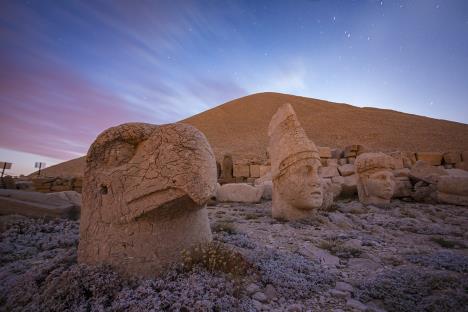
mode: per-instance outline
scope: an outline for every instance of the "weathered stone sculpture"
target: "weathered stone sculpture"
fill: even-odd
[[[358,156],[355,163],[358,180],[357,186],[359,199],[363,204],[389,204],[395,189],[395,181],[392,171],[394,168],[394,161],[392,157],[382,153],[365,153]]]
[[[291,220],[304,218],[313,214],[315,210],[321,207],[323,202],[323,194],[322,181],[318,174],[318,170],[321,165],[318,151],[315,145],[307,137],[305,132],[301,126],[291,105],[287,103],[280,107],[273,117],[269,125],[268,133],[270,138],[269,145],[269,149],[271,158],[273,189],[272,210],[273,217]]]
[[[210,241],[212,237],[205,204],[215,192],[216,184],[216,167],[214,155],[204,135],[192,126],[178,123],[159,126],[140,123],[130,123],[111,128],[100,134],[90,148],[87,155],[83,189],[83,198],[78,255],[79,262],[90,264],[107,263],[124,274],[147,277],[155,276],[167,265],[179,260],[182,250],[190,248],[192,245]]]

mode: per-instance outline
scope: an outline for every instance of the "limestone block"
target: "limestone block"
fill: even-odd
[[[321,165],[320,161],[319,152],[314,143],[310,141],[300,123],[291,105],[287,103],[281,106],[273,116],[268,127],[269,143],[269,149],[271,158],[273,190],[272,209],[273,218],[281,218],[289,220],[304,218],[313,215],[315,210],[320,209],[324,203],[324,191],[321,179],[318,174],[318,170]]]
[[[260,171],[260,177],[262,177],[269,173],[271,173],[271,166],[269,165],[260,165],[259,169]]]
[[[403,154],[402,153],[398,151],[399,152],[393,152],[389,153],[389,157],[390,156],[394,158],[394,163],[395,169],[400,169],[404,168]]]
[[[232,202],[255,203],[260,202],[263,194],[264,190],[263,184],[258,186],[252,186],[248,184],[244,183],[236,183],[232,184],[225,184],[221,186],[218,190],[216,198],[220,202]]]
[[[352,196],[356,194],[357,194],[357,190],[358,176],[357,174],[355,174],[348,176],[344,177],[344,181],[342,185],[342,193],[340,193],[344,196]]]
[[[233,176],[237,178],[238,177],[244,177],[246,178],[250,176],[250,168],[248,164],[234,164],[233,169]]]
[[[320,158],[330,158],[332,157],[331,150],[329,147],[318,147],[319,153]]]
[[[250,177],[254,178],[258,178],[261,177],[260,170],[260,165],[256,164],[251,164],[250,167]]]
[[[410,168],[417,162],[416,155],[414,152],[403,151],[405,152],[401,152],[402,154],[403,162],[403,166],[406,168]]]
[[[468,206],[468,177],[464,176],[444,176],[439,179],[437,186],[437,198],[440,202],[458,205]]]
[[[416,180],[420,180],[424,181],[428,183],[437,183],[440,176],[448,175],[445,169],[429,165],[426,161],[417,161],[413,166],[410,171],[410,177]]]
[[[348,162],[347,158],[341,158],[338,160],[338,164],[340,165],[344,165],[348,163]]]
[[[434,166],[438,166],[441,165],[443,157],[443,154],[438,152],[419,152],[416,154],[418,162],[420,160],[427,162],[430,165]]]
[[[347,176],[351,175],[355,173],[355,166],[352,164],[344,164],[346,165],[339,166],[338,169],[341,176]]]
[[[336,166],[331,166],[333,167],[322,167],[319,169],[319,173],[320,177],[325,178],[329,178],[340,175]]]
[[[164,268],[181,260],[182,251],[190,249],[194,245],[206,243],[212,239],[206,205],[216,190],[217,172],[214,154],[204,134],[192,126],[181,123],[168,124],[160,126],[141,123],[129,123],[108,129],[99,135],[90,148],[87,155],[84,176],[78,262],[91,265],[108,264],[121,274],[139,277],[150,278],[161,273]]]
[[[468,171],[460,169],[446,169],[446,171],[449,176],[453,176],[466,177],[468,176]]]
[[[461,153],[452,151],[453,152],[448,152],[443,155],[443,159],[446,164],[455,164],[461,162]]]
[[[331,182],[333,183],[340,184],[340,185],[344,183],[345,179],[343,176],[335,176],[331,178]]]
[[[331,150],[331,157],[335,159],[340,159],[344,157],[344,152],[343,150],[339,148],[336,148]]]
[[[17,214],[35,218],[44,218],[48,217],[57,218],[67,218],[75,220],[79,218],[80,212],[80,206],[76,199],[62,198],[55,193],[47,194],[42,193],[17,190],[0,190],[0,215]]]
[[[344,153],[344,157],[355,157],[359,155],[368,151],[368,150],[365,146],[356,144],[352,145],[350,145],[345,147]]]
[[[333,167],[331,166],[338,167],[338,161],[337,159],[329,158],[330,159],[326,159],[325,163],[327,167]]]

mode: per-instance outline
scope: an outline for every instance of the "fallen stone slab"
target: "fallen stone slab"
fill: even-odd
[[[222,185],[217,191],[217,200],[220,202],[236,202],[253,203],[260,202],[264,191],[263,186],[255,186],[255,187],[245,183],[233,183]]]
[[[53,218],[66,218],[74,220],[79,219],[80,213],[80,195],[73,194],[46,193],[22,191],[20,190],[0,190],[0,215],[5,215],[16,214],[36,218],[44,218],[48,217]],[[64,193],[68,193],[70,192],[77,193],[73,191],[72,190]]]

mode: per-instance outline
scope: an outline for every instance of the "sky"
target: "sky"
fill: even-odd
[[[141,1],[98,1],[37,1],[1,0],[0,8],[0,161],[12,162],[14,167],[6,173],[16,175],[34,172],[34,162],[41,161],[50,165],[85,155],[89,146],[100,132],[111,126],[134,121],[160,124],[178,121],[233,99],[255,93],[268,91],[285,93],[356,105],[383,108],[468,124],[468,0],[357,1],[348,0],[242,1]]]

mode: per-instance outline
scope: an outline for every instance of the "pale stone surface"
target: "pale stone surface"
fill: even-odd
[[[461,154],[462,153],[458,152],[450,151],[452,152],[448,152],[443,155],[444,162],[448,164],[455,164],[461,162]]]
[[[417,161],[413,166],[410,171],[410,177],[415,179],[424,181],[428,183],[437,183],[440,176],[448,175],[447,171],[443,168],[432,166],[428,163],[424,161]]]
[[[256,164],[251,164],[250,167],[250,177],[254,178],[258,178],[261,177],[260,170],[260,165]]]
[[[320,158],[331,158],[332,156],[331,149],[328,147],[318,147],[319,154]]]
[[[83,186],[83,202],[80,229],[80,241],[78,251],[78,262],[89,264],[108,264],[121,273],[127,275],[150,277],[158,274],[168,265],[180,260],[181,252],[197,244],[209,242],[212,238],[205,204],[212,196],[216,188],[216,166],[213,152],[205,136],[193,126],[180,123],[159,126],[140,123],[129,123],[108,129],[99,135],[88,151]]]
[[[330,167],[322,167],[319,169],[319,173],[320,177],[325,178],[329,178],[340,175],[336,166],[332,166]]]
[[[356,174],[355,174],[348,176],[344,177],[344,181],[342,185],[342,191],[341,195],[346,196],[351,196],[357,194],[358,175]]]
[[[438,201],[445,203],[468,206],[468,177],[464,176],[444,176],[439,179],[437,186],[437,197]]]
[[[329,158],[328,160],[327,158],[325,162],[326,166],[331,167],[333,166],[336,167],[340,166],[338,164],[338,159]]]
[[[260,165],[259,169],[260,171],[260,177],[262,177],[266,175],[266,174],[270,174],[271,176],[271,166],[269,165]]]
[[[17,214],[37,218],[47,218],[45,217],[59,218],[78,219],[80,215],[80,194],[73,191],[61,192],[68,194],[54,193],[46,193],[32,192],[17,190],[6,190],[0,189],[0,215]]]
[[[318,150],[313,142],[309,140],[300,124],[294,111],[290,104],[284,104],[278,110],[273,117],[269,125],[268,132],[270,138],[269,145],[269,149],[271,157],[273,189],[272,213],[274,218],[281,218],[290,220],[303,218],[309,216],[322,206],[324,202],[324,192],[321,179],[318,173],[321,164]]]
[[[455,164],[455,168],[463,170],[468,171],[468,159],[467,161],[463,161],[459,163]]]
[[[233,176],[237,178],[238,177],[244,177],[246,178],[250,176],[250,169],[248,164],[234,164],[233,169]]]
[[[467,177],[468,175],[468,171],[460,169],[447,169],[445,170],[449,176],[456,176]]]
[[[351,175],[355,173],[355,166],[352,164],[346,164],[338,167],[339,173],[343,176],[347,176]]]
[[[433,166],[437,166],[441,165],[443,157],[443,154],[438,152],[418,152],[416,155],[418,161],[422,160],[423,161],[427,162],[428,164]]]
[[[224,184],[218,189],[216,197],[219,202],[240,202],[251,203],[260,202],[263,194],[263,184],[256,186],[252,186],[248,184],[244,183],[234,183],[230,184]]]
[[[392,172],[394,168],[394,161],[392,157],[382,153],[363,153],[356,160],[356,171],[358,175],[358,186],[357,184],[359,200],[365,204],[386,204],[390,202],[395,190],[395,179]]]

